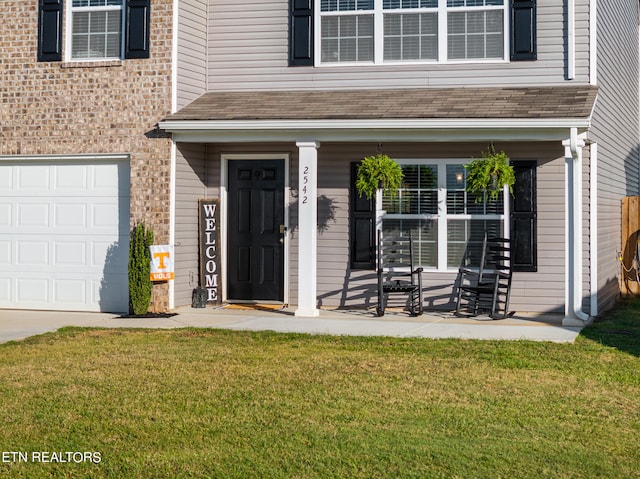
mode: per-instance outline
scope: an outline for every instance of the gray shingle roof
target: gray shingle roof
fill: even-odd
[[[457,119],[461,118],[478,119],[501,119],[510,118],[517,119],[540,118],[550,119],[571,118],[588,118],[591,114],[597,92],[597,87],[583,86],[524,87],[516,88],[454,88],[371,90],[308,91],[211,92],[203,95],[187,106],[165,119],[169,121],[192,120],[224,121],[229,120],[308,120],[421,119]]]

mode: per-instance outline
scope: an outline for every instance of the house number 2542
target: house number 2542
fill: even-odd
[[[309,180],[309,168],[310,167],[306,166],[303,171],[303,177],[302,194],[303,192],[302,199],[302,204],[308,204],[308,185],[307,187]]]

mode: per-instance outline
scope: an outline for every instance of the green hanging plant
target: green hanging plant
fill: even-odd
[[[513,167],[509,163],[509,158],[504,151],[496,152],[492,143],[487,150],[482,152],[482,157],[464,165],[467,175],[466,191],[476,196],[475,203],[483,202],[485,192],[486,192],[488,201],[497,201],[505,185],[509,187],[509,191],[513,194],[513,186],[515,182],[515,175]]]
[[[364,195],[370,199],[375,196],[377,189],[383,189],[387,192],[398,190],[402,183],[404,175],[399,164],[384,154],[378,153],[376,155],[365,157],[358,166],[356,184],[356,188],[360,196]]]

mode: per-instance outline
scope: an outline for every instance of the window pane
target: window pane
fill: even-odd
[[[384,60],[416,60],[420,59],[437,60],[437,48],[438,36],[437,13],[424,13],[420,14],[384,14]]]
[[[404,175],[403,183],[401,187],[397,192],[384,194],[382,208],[389,214],[397,214],[428,215],[437,214],[437,167],[434,165],[401,165]]]
[[[74,7],[93,7],[114,6],[121,6],[124,0],[73,0],[72,5]]]
[[[397,9],[404,8],[402,9],[423,8],[437,8],[438,4],[438,0],[383,0],[383,9]]]
[[[72,37],[72,58],[118,58],[120,55],[121,33],[121,12],[118,10],[114,11],[104,11],[76,12],[73,14]]]
[[[489,237],[503,237],[502,221],[498,220],[490,220],[474,219],[472,220],[448,220],[447,225],[447,267],[455,269],[461,266],[466,266],[479,267],[482,250],[482,245],[485,233]]]
[[[504,0],[447,0],[447,7],[471,7],[494,6],[500,6],[504,5]]]
[[[345,11],[368,10],[372,10],[374,7],[374,0],[321,0],[321,12]]]
[[[373,15],[346,15],[344,16],[328,16],[322,18],[321,29],[322,42],[321,55],[322,62],[369,62],[373,60]]]
[[[492,10],[490,11],[478,11],[450,12],[447,19],[448,27],[448,58],[453,59],[502,59],[504,55],[503,10]]]
[[[446,166],[447,177],[446,180],[447,189],[446,198],[447,214],[472,214],[476,215],[493,214],[504,214],[504,202],[503,193],[500,193],[499,199],[494,202],[486,202],[484,196],[480,201],[476,201],[476,196],[466,192],[466,171],[463,165],[459,164],[450,164]]]
[[[414,259],[419,266],[437,268],[437,258],[438,254],[437,241],[437,220],[403,219],[384,219],[382,228],[384,236],[408,236],[411,234],[414,246]]]

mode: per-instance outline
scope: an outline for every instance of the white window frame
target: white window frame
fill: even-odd
[[[437,169],[438,192],[437,201],[437,214],[418,214],[414,215],[404,214],[388,214],[382,210],[381,197],[377,197],[376,206],[380,216],[377,222],[381,228],[383,220],[391,219],[435,220],[437,225],[437,243],[438,247],[437,264],[435,268],[430,266],[420,265],[424,267],[425,271],[449,273],[457,271],[459,267],[448,267],[448,220],[484,220],[501,221],[504,237],[510,238],[510,222],[505,219],[510,218],[510,193],[508,187],[504,186],[503,197],[503,214],[447,214],[447,185],[446,170],[448,165],[462,165],[468,163],[471,159],[459,159],[395,159],[399,165],[435,165]]]
[[[383,9],[383,0],[374,0],[374,10],[358,10],[327,12],[321,12],[321,1],[316,1],[314,7],[314,49],[315,67],[341,67],[371,65],[397,65],[430,64],[509,63],[509,10],[510,0],[504,0],[503,5],[491,5],[479,7],[447,7],[447,0],[438,0],[437,8]],[[448,27],[447,20],[449,12],[482,11],[498,10],[503,11],[503,57],[499,59],[483,59],[479,58],[467,59],[448,59]],[[398,60],[384,61],[384,14],[416,14],[437,12],[438,18],[438,60]],[[373,62],[322,62],[322,18],[330,16],[345,16],[348,15],[374,15],[374,45]]]
[[[68,0],[66,10],[66,19],[65,32],[66,36],[65,45],[65,53],[66,61],[73,62],[91,62],[119,60],[123,59],[123,54],[125,45],[124,34],[124,21],[125,9],[124,5],[125,1],[121,0],[120,5],[77,7],[73,7],[73,0]],[[121,11],[120,51],[120,55],[116,57],[91,57],[73,58],[73,16],[75,13],[90,12],[100,12],[102,11]]]

